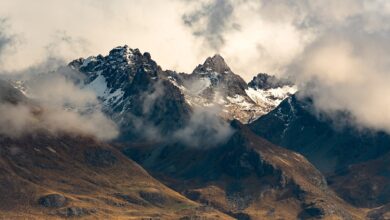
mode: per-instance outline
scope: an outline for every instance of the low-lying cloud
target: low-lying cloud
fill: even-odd
[[[81,89],[76,83],[82,80],[81,74],[67,67],[62,55],[55,53],[54,48],[60,45],[65,41],[68,46],[73,45],[74,40],[63,33],[57,43],[47,48],[47,53],[44,58],[45,62],[35,63],[27,68],[15,71],[11,71],[0,68],[0,80],[10,81],[0,83],[1,88],[1,92],[6,93],[6,97],[12,97],[8,100],[0,100],[0,134],[14,137],[18,137],[38,131],[44,131],[56,134],[65,132],[70,133],[90,135],[96,136],[97,138],[106,140],[114,138],[118,135],[118,130],[115,124],[103,114],[101,107],[97,99],[96,94],[89,90]],[[14,54],[9,49],[14,43],[14,38],[10,32],[10,28],[6,24],[6,18],[0,21],[0,60]],[[11,84],[19,89],[12,88]]]
[[[14,137],[18,137],[40,131],[49,132],[53,134],[70,133],[74,134],[91,135],[104,140],[108,140],[114,138],[118,135],[118,130],[114,122],[107,118],[103,113],[100,105],[95,94],[91,91],[81,89],[74,83],[75,77],[79,77],[79,73],[66,67],[59,68],[54,71],[46,72],[39,71],[48,71],[51,64],[31,68],[23,72],[19,72],[18,75],[11,78],[5,77],[12,81],[18,82],[14,85],[26,93],[27,101],[11,103],[9,101],[0,103],[0,134]],[[22,81],[14,81],[17,77]],[[17,93],[18,90],[10,92]]]
[[[303,94],[313,97],[314,103],[318,110],[327,113],[330,115],[338,111],[349,112],[354,120],[352,122],[360,126],[383,130],[390,132],[390,117],[388,113],[390,110],[390,100],[387,94],[390,94],[390,46],[386,43],[389,35],[377,35],[373,33],[366,33],[358,31],[349,33],[341,32],[336,32],[326,36],[318,40],[311,46],[294,66],[291,66],[290,73],[295,73],[300,84]]]
[[[390,27],[386,20],[390,19],[390,12],[388,3],[381,1],[343,1],[339,2],[331,1],[323,4],[310,1],[307,5],[298,7],[304,14],[296,24],[302,28],[314,32],[316,37],[310,43],[306,45],[301,53],[295,57],[287,67],[285,73],[299,84],[302,95],[312,97],[317,111],[324,113],[331,117],[335,116],[339,112],[346,112],[350,117],[348,122],[360,128],[371,128],[390,132],[390,118],[388,114],[390,107],[390,100],[386,94],[389,94],[390,72],[390,48],[387,42],[390,36]],[[299,17],[295,15],[295,22]]]
[[[0,134],[16,138],[31,134],[38,132],[47,132],[56,135],[61,134],[92,135],[100,139],[107,140],[117,136],[118,134],[114,123],[106,118],[102,113],[98,112],[84,115],[73,111],[69,111],[59,108],[44,108],[32,107],[28,105],[20,104],[15,105],[7,103],[0,104]]]
[[[220,117],[221,109],[217,105],[213,105],[208,107],[195,107],[190,119],[188,123],[184,128],[177,131],[173,134],[173,138],[186,145],[194,147],[203,148],[212,147],[225,142],[234,132],[232,127],[224,120]]]
[[[390,2],[378,0],[372,1],[368,0],[358,1],[348,0],[312,1],[308,0],[298,1],[287,0],[267,1],[248,0],[244,1],[224,1],[213,0],[202,3],[210,6],[194,10],[194,14],[200,16],[207,16],[202,20],[222,25],[218,32],[205,32],[224,40],[219,46],[222,52],[227,52],[230,61],[234,56],[230,55],[229,51],[236,49],[235,44],[244,46],[254,38],[253,45],[258,50],[248,49],[246,54],[239,53],[233,65],[240,72],[252,63],[262,64],[256,65],[257,71],[264,71],[274,70],[295,80],[300,87],[301,94],[313,97],[316,109],[332,117],[337,112],[346,112],[351,116],[349,123],[353,123],[358,127],[366,127],[390,132],[390,100],[387,94],[390,94],[390,47],[388,41],[390,37]],[[229,13],[224,14],[224,20],[212,15],[209,11],[212,6],[222,2],[230,7]],[[228,27],[235,23],[241,28],[234,34]],[[207,40],[210,36],[204,35],[199,35]],[[242,37],[246,42],[235,37],[235,35]],[[203,28],[207,29],[207,23],[203,22]],[[196,26],[191,28],[196,31]]]
[[[142,101],[142,114],[137,116],[130,114],[127,115],[127,123],[130,122],[133,127],[137,137],[145,140],[165,143],[169,144],[178,143],[191,147],[198,148],[204,148],[213,147],[226,141],[233,134],[233,130],[229,123],[220,117],[222,109],[217,103],[211,103],[207,106],[192,106],[188,113],[184,112],[186,107],[184,103],[180,103],[180,100],[175,100],[176,104],[172,105],[171,100],[163,101],[167,96],[176,96],[173,94],[166,94],[167,86],[163,79],[159,79],[156,83],[154,81],[151,89],[143,92],[140,96]],[[158,112],[165,112],[168,110],[167,114],[184,114],[178,117],[181,121],[167,121],[174,119],[168,116],[161,118]],[[171,123],[172,127],[166,127],[164,123]],[[176,92],[181,93],[176,87]],[[192,82],[194,84],[198,82],[196,80]],[[184,108],[182,109],[174,109],[176,108]],[[163,129],[171,129],[168,131]],[[169,86],[171,86],[168,81]]]

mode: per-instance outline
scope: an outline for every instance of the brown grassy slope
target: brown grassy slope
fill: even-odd
[[[0,137],[0,219],[53,219],[65,217],[75,217],[89,219],[140,219],[147,218],[176,219],[187,216],[203,216],[212,219],[229,219],[229,217],[189,200],[157,181],[134,162],[128,159],[109,145],[100,143],[92,138],[67,136],[55,137],[51,135],[40,134],[33,136],[15,139]],[[66,197],[65,201],[56,201],[57,207],[46,207],[42,204],[49,206],[54,204],[42,202],[42,196],[56,194]]]

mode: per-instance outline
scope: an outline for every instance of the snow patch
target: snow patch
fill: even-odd
[[[286,86],[282,87],[266,90],[256,89],[250,88],[246,90],[246,92],[251,99],[256,103],[258,104],[262,104],[266,103],[267,105],[275,107],[280,104],[281,100],[282,101],[289,96],[295,93],[297,90],[296,86]]]
[[[90,90],[94,91],[98,98],[99,97],[104,97],[107,93],[107,83],[105,77],[101,74],[101,70],[100,72],[99,70],[98,75],[93,81],[86,85],[86,89],[90,89]]]
[[[79,67],[82,68],[87,67],[91,61],[92,62],[97,61],[96,57],[92,56],[89,57],[85,60],[84,61],[82,65]]]

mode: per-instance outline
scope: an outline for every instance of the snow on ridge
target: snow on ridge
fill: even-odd
[[[245,91],[247,95],[241,95],[237,94],[233,96],[224,96],[220,94],[214,94],[214,99],[204,96],[203,91],[211,86],[212,77],[201,77],[192,82],[184,82],[184,84],[180,84],[172,77],[168,77],[172,84],[179,88],[181,92],[185,97],[186,102],[191,106],[205,106],[217,105],[222,107],[221,112],[222,117],[229,119],[237,119],[244,123],[249,123],[267,113],[271,111],[280,104],[283,100],[297,91],[297,87],[287,85],[282,87],[265,90],[249,88]]]
[[[83,61],[82,65],[79,67],[82,68],[87,67],[91,61],[92,62],[97,61],[96,57],[95,56],[91,56],[89,57]]]
[[[121,90],[123,89],[118,89],[112,92],[110,88],[108,88],[107,83],[105,78],[102,74],[102,71],[99,71],[97,77],[92,81],[85,86],[85,88],[93,91],[99,99],[103,100],[104,105],[110,105],[111,103],[115,103],[120,100],[123,96],[125,92]]]
[[[103,71],[99,71],[96,78],[92,81],[86,85],[86,89],[90,89],[91,90],[95,93],[97,97],[102,97],[106,96],[107,92],[107,83],[105,77],[101,74],[102,72]]]
[[[280,102],[290,95],[294,94],[297,90],[297,86],[291,86],[285,85],[287,86],[272,89],[264,90],[250,88],[246,90],[246,92],[251,99],[256,103],[259,104],[264,103],[268,103],[273,106],[275,107],[280,104]]]
[[[16,89],[18,90],[24,95],[28,97],[30,94],[28,93],[28,89],[27,89],[24,81],[20,80],[10,80],[10,84]]]

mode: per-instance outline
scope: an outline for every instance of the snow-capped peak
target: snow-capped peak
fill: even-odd
[[[222,116],[229,119],[237,119],[245,123],[257,118],[273,109],[285,98],[296,91],[296,88],[289,84],[282,82],[275,77],[264,74],[260,74],[251,81],[248,85],[240,76],[233,73],[221,55],[217,54],[206,59],[203,64],[197,66],[192,74],[179,74],[173,71],[163,71],[151,57],[149,53],[142,53],[137,49],[132,49],[125,45],[112,49],[107,56],[100,55],[73,61],[70,65],[79,70],[86,76],[85,84],[87,88],[95,91],[97,95],[109,112],[123,112],[135,105],[129,98],[137,88],[142,88],[149,85],[148,82],[154,81],[156,82],[160,79],[166,79],[179,89],[179,95],[183,95],[186,103],[190,106],[206,106],[213,105],[222,106]]]

